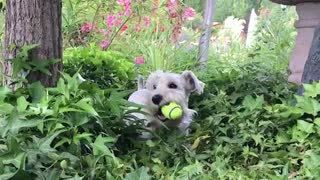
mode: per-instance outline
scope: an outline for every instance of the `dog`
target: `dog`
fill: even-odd
[[[178,127],[181,131],[183,133],[187,135],[188,133],[188,128],[196,111],[188,108],[188,103],[189,97],[192,92],[197,92],[200,96],[203,92],[205,84],[196,77],[192,71],[187,70],[180,74],[166,72],[159,70],[151,74],[150,74],[145,83],[144,82],[141,76],[138,79],[138,90],[134,92],[129,96],[128,101],[145,106],[142,110],[145,113],[131,113],[138,119],[145,119],[144,123],[145,127],[151,131],[153,131],[161,127],[162,123],[163,124],[168,127]],[[182,118],[175,120],[169,120],[164,117],[160,110],[162,106],[167,104],[170,102],[174,102],[178,104],[182,107],[183,113]],[[151,138],[151,134],[148,132],[143,132],[140,137],[144,139],[148,139]]]

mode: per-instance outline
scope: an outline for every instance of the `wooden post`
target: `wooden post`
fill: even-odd
[[[206,68],[209,52],[210,38],[212,33],[212,29],[213,17],[215,5],[215,0],[206,0],[204,15],[204,17],[202,29],[202,33],[200,38],[199,43],[198,60],[200,64],[200,69],[202,69]]]

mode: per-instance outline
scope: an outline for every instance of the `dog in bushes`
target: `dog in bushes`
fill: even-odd
[[[131,114],[136,118],[133,119],[140,119],[144,120],[144,124],[146,129],[153,131],[159,128],[163,125],[167,127],[178,127],[183,134],[188,134],[188,128],[192,120],[193,116],[196,112],[193,110],[188,108],[188,100],[191,93],[195,92],[199,94],[203,93],[204,86],[205,84],[198,79],[192,71],[187,70],[180,74],[166,72],[158,70],[150,75],[145,82],[142,77],[138,77],[138,89],[130,95],[128,101],[141,105],[146,108],[142,109],[141,113],[135,112]],[[180,105],[183,112],[182,117],[176,120],[167,120],[161,112],[161,107],[168,104],[170,102],[174,102]],[[151,132],[143,132],[139,137],[143,139],[148,139],[152,137]]]

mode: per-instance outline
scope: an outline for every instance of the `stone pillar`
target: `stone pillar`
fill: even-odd
[[[312,43],[315,27],[320,24],[320,3],[301,3],[296,5],[296,10],[298,14],[299,18],[295,23],[295,27],[297,28],[298,33],[296,39],[295,47],[294,48],[289,66],[291,73],[289,77],[289,81],[300,85],[305,63],[308,57],[309,51]]]

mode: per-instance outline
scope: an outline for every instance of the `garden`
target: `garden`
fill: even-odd
[[[63,0],[62,5],[63,68],[55,86],[46,86],[39,82],[29,82],[29,73],[36,71],[51,76],[51,72],[45,66],[58,61],[53,60],[46,64],[30,60],[30,56],[37,45],[29,44],[22,47],[19,53],[12,61],[13,66],[11,77],[5,76],[6,64],[2,56],[0,67],[0,179],[76,179],[111,179],[139,180],[160,179],[169,180],[200,179],[318,179],[320,175],[320,101],[320,83],[305,84],[303,95],[297,95],[298,86],[288,81],[288,66],[297,33],[294,25],[297,15],[294,7],[284,7],[266,0],[215,0],[214,21],[210,29],[211,33],[209,53],[205,68],[200,68],[198,58],[199,41],[202,31],[204,4],[194,0],[137,0],[95,1],[77,0]],[[192,70],[205,85],[203,94],[190,96],[189,107],[198,112],[190,126],[190,133],[185,135],[175,128],[162,128],[153,133],[153,138],[143,140],[137,139],[138,135],[145,130],[142,123],[128,124],[124,121],[131,118],[130,113],[140,111],[141,107],[127,101],[128,96],[137,89],[137,79],[140,74],[145,78],[157,69],[179,73],[187,69]],[[252,8],[258,15],[253,41],[248,45],[244,34],[247,18]],[[0,53],[4,51],[6,1],[0,0]]]

